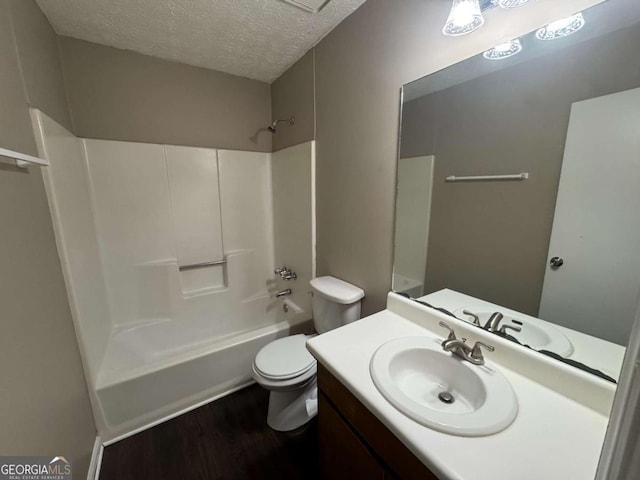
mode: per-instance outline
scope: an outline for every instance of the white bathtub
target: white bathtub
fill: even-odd
[[[252,362],[258,350],[274,339],[300,332],[309,332],[312,327],[306,315],[293,313],[290,319],[250,331],[211,339],[205,331],[188,328],[171,321],[163,321],[127,329],[117,333],[111,338],[96,387],[96,392],[103,423],[99,428],[102,439],[107,444],[111,443],[235,391],[253,382],[250,374]]]

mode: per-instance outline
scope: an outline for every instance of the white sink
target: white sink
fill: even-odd
[[[515,332],[511,329],[506,332],[515,338],[521,343],[529,346],[536,350],[548,350],[564,357],[570,356],[573,352],[573,345],[565,335],[557,329],[552,326],[535,319],[529,319],[524,316],[516,316],[506,312],[502,311],[504,317],[500,325],[517,325],[513,323],[514,320],[521,323],[522,332]],[[453,313],[459,318],[469,322],[473,322],[473,317],[467,314],[464,314],[464,310],[472,312],[478,316],[483,326],[494,312],[501,310],[487,308],[486,306],[469,306],[455,310]]]
[[[384,397],[402,413],[421,424],[439,431],[460,436],[483,436],[498,433],[510,425],[518,414],[518,401],[508,380],[490,364],[476,366],[442,350],[440,340],[430,337],[407,337],[393,340],[382,345],[374,354],[370,363],[370,373],[375,385]],[[453,403],[446,403],[448,395],[453,398]]]

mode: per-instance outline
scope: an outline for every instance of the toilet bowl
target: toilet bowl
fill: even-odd
[[[305,348],[306,341],[313,335],[298,334],[273,341],[260,350],[253,363],[253,378],[264,388],[270,391],[267,424],[276,431],[288,431],[298,428],[315,416],[317,409],[316,379],[317,363],[314,357]]]
[[[252,368],[252,374],[255,381],[270,392],[267,422],[270,427],[278,431],[289,431],[300,427],[317,415],[317,361],[306,349],[306,341],[315,335],[298,334],[276,340],[268,344],[259,351],[254,360]],[[359,319],[361,300],[364,296],[364,290],[334,277],[327,276],[313,279],[310,283],[312,290],[312,315],[315,329],[320,334]]]

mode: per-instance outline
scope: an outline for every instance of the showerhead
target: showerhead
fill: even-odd
[[[280,119],[276,120],[269,126],[267,128],[268,131],[274,134],[276,133],[276,128],[279,123],[286,122],[290,124],[290,125],[294,125],[295,121],[295,117],[291,117],[288,119]]]

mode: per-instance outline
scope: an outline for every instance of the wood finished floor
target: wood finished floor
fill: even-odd
[[[99,480],[191,480],[300,479],[311,480],[320,479],[317,438],[317,424],[315,420],[295,432],[281,433],[271,430],[266,423],[268,392],[258,386],[254,385],[207,405],[105,448]]]

